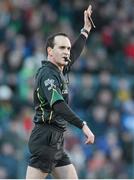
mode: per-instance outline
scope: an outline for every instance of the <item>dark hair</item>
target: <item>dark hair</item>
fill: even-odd
[[[64,36],[68,38],[69,38],[67,34],[66,33],[58,32],[60,33],[56,33],[48,37],[47,41],[46,42],[46,49],[45,47],[46,53],[46,57],[48,55],[47,50],[48,46],[49,47],[53,48],[54,46],[54,40],[56,36]]]

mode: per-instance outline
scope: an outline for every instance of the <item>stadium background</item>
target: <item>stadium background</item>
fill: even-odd
[[[87,121],[92,130],[96,136],[96,140],[94,145],[85,146],[83,135],[79,129],[69,126],[69,130],[66,133],[66,148],[78,172],[79,178],[103,178],[134,178],[134,1],[130,0],[98,0],[94,1],[78,0],[0,0],[0,178],[25,178],[25,173],[29,154],[27,144],[32,125],[32,118],[34,114],[32,94],[33,91],[34,75],[45,55],[45,40],[51,33],[61,31],[68,33],[73,43],[83,25],[83,10],[88,7],[89,2],[93,7],[93,17],[96,27],[91,32],[85,48],[79,60],[74,65],[70,74],[70,104],[74,111],[82,118]]]

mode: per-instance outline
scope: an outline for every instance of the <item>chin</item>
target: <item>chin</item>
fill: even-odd
[[[65,66],[67,64],[64,62],[60,63],[57,64],[60,66]]]

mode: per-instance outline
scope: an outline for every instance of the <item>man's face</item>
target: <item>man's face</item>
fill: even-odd
[[[70,53],[71,45],[70,41],[67,37],[59,35],[60,36],[56,36],[54,40],[54,47],[49,49],[48,53],[51,58],[52,61],[59,66],[63,66],[66,65],[65,58],[69,58],[70,57]]]

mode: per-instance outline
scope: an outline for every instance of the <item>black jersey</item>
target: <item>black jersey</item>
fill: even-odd
[[[43,123],[43,122],[56,124],[60,127],[65,127],[66,121],[65,123],[64,119],[54,112],[52,108],[53,104],[58,101],[66,101],[68,104],[68,91],[67,82],[62,73],[59,69],[57,69],[59,68],[49,61],[44,61],[42,66],[39,70],[36,77],[36,81],[34,93],[34,102],[36,113],[34,117],[34,122],[37,123]]]
[[[54,112],[52,107],[55,102],[60,101],[64,101],[68,104],[68,81],[66,77],[66,75],[69,71],[71,66],[74,62],[79,56],[85,44],[86,40],[85,36],[81,34],[75,42],[71,49],[70,56],[71,62],[66,66],[64,68],[63,72],[60,71],[57,66],[52,63],[49,61],[43,61],[42,66],[38,71],[36,75],[35,81],[34,96],[34,102],[35,110],[34,123],[47,123],[52,124],[60,128],[64,129],[66,128],[66,124],[67,122],[58,114]]]

